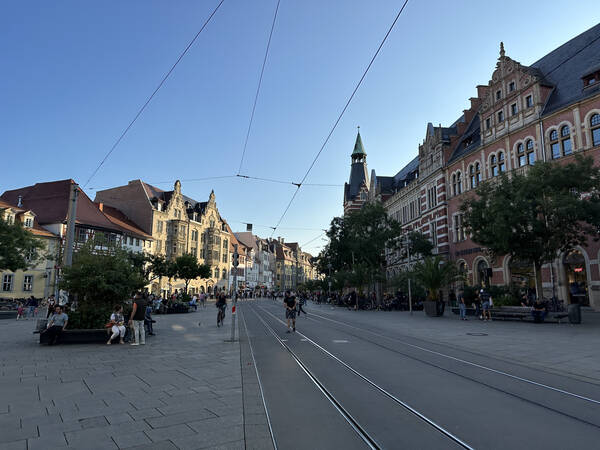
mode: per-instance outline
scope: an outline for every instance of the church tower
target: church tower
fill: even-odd
[[[366,156],[360,133],[360,131],[358,131],[353,151],[351,155],[351,169],[349,182],[344,184],[344,214],[347,214],[354,210],[359,210],[366,201],[368,196],[369,182],[367,167]]]

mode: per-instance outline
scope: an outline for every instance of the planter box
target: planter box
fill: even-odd
[[[76,344],[99,343],[106,343],[108,336],[106,329],[96,329],[80,330],[76,329],[70,330],[68,329],[63,331],[60,338],[59,344]],[[40,333],[40,337],[39,344],[48,344],[48,334],[44,333]]]
[[[427,316],[434,317],[438,317],[444,315],[445,306],[445,302],[425,301],[423,303],[425,312]]]

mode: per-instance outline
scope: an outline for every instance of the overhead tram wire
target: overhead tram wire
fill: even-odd
[[[276,225],[273,230],[273,234],[279,226],[289,210],[301,187],[313,168],[320,155],[324,149],[338,125],[365,78],[371,67],[378,55],[405,8],[409,0],[405,0],[396,16],[365,70],[336,120],[333,126],[316,155],[310,165],[301,181],[297,184],[297,188]]]
[[[171,74],[178,64],[183,58],[216,13],[225,0],[220,0],[220,1],[203,24],[200,29],[186,47],[175,62],[143,105],[139,110],[133,119],[118,138],[109,151],[104,157],[85,183],[82,188],[85,188],[103,165],[122,140],[140,116]]]
[[[276,21],[280,4],[280,0],[277,0],[275,11],[264,56],[259,79],[256,91],[247,131],[243,148],[243,150],[238,170],[237,175],[240,175],[244,159],[251,130],[255,113],[257,103],[262,83],[265,68],[267,60],[271,42]]]
[[[280,180],[268,178],[257,177],[246,175],[237,174],[237,177],[253,180],[269,182],[283,184],[289,184],[294,185],[298,187],[301,184],[292,181]],[[331,187],[342,187],[344,184],[339,184],[317,183],[305,183],[304,186],[308,186]]]

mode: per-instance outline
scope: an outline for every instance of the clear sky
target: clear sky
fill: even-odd
[[[3,61],[0,72],[0,191],[44,181],[72,178],[83,184],[219,1],[215,0],[177,1],[13,1],[3,1],[0,17],[0,51]],[[501,2],[411,0],[350,107],[306,182],[340,184],[339,187],[303,187],[276,235],[303,244],[319,235],[333,217],[342,213],[343,184],[349,176],[350,156],[359,124],[370,168],[382,175],[393,175],[416,155],[428,122],[450,126],[468,106],[476,85],[489,82],[503,40],[507,55],[526,66],[600,21],[597,0],[545,1],[506,0]],[[123,141],[85,190],[93,200],[95,189],[120,185],[138,177],[168,191],[179,178],[184,193],[203,202],[214,188],[219,209],[235,230],[244,231],[243,222],[253,222],[255,233],[267,237],[286,206],[296,187],[238,179],[190,182],[185,179],[236,174],[276,0],[227,0]],[[242,173],[254,176],[300,181],[400,6],[401,0],[282,0]],[[323,242],[320,237],[305,247],[315,254]]]

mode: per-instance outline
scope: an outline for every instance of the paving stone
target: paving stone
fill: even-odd
[[[114,449],[118,448],[114,441],[108,437],[102,428],[92,428],[73,432],[65,433],[65,436],[69,446],[74,448],[91,449],[95,450]]]
[[[81,424],[77,421],[70,422],[61,422],[54,424],[50,424],[38,425],[38,429],[40,437],[44,437],[44,436],[58,432],[64,433],[65,432],[71,432],[81,430]]]
[[[54,434],[48,434],[42,437],[29,439],[27,441],[27,450],[45,450],[57,448],[67,448],[67,442],[65,438],[63,433],[59,432],[55,432]]]
[[[205,409],[201,409],[197,410],[189,411],[174,414],[170,414],[160,417],[144,419],[153,428],[158,428],[172,425],[185,423],[208,418],[214,417],[216,416]]]
[[[155,442],[151,444],[145,444],[140,446],[128,447],[127,446],[126,450],[178,450],[178,447],[174,445],[171,441],[165,440],[166,441]]]
[[[107,420],[104,416],[100,416],[96,417],[93,417],[84,419],[80,419],[79,422],[81,426],[83,429],[92,428],[96,428],[105,426],[109,425],[108,421]]]
[[[174,442],[174,439],[177,438],[188,436],[196,434],[196,432],[191,428],[184,424],[180,424],[151,430],[146,432],[149,438],[153,441],[170,440]]]
[[[27,450],[27,441],[25,440],[18,440],[20,441],[15,441],[4,443],[0,443],[0,450]]]
[[[144,432],[134,432],[115,436],[112,436],[112,438],[119,448],[125,448],[135,446],[142,446],[147,444],[151,444],[152,442]]]
[[[20,440],[31,438],[35,438],[39,436],[37,427],[31,425],[21,428],[3,428],[0,434],[0,443],[7,443]]]
[[[147,409],[135,410],[129,411],[128,414],[135,420],[141,420],[146,418],[161,417],[163,414],[155,408],[145,408]]]
[[[134,420],[132,416],[130,414],[126,413],[119,413],[121,414],[116,414],[105,416],[107,420],[111,425],[124,423],[133,421]]]

